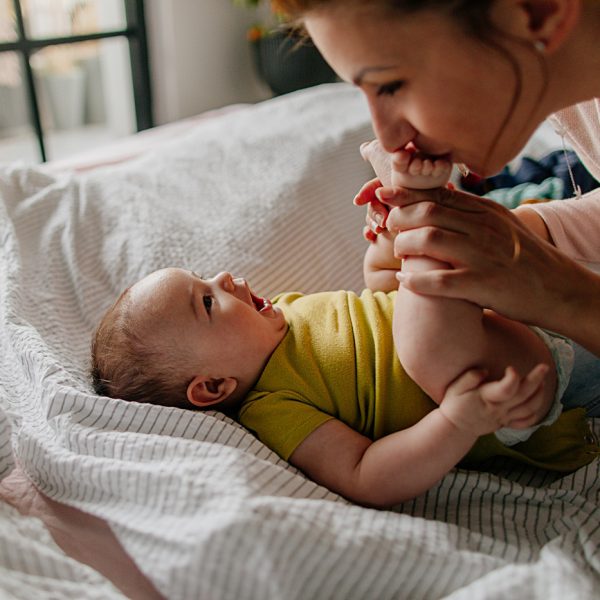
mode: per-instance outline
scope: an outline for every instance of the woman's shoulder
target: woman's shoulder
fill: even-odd
[[[593,98],[587,101],[570,106],[550,116],[549,120],[556,132],[575,150],[590,173],[599,180],[600,176],[600,98]]]
[[[573,198],[565,200],[554,200],[549,202],[530,205],[527,206],[537,212],[544,222],[554,243],[559,249],[572,258],[595,271],[600,271],[600,250],[597,241],[600,230],[600,189],[596,189],[579,198]]]

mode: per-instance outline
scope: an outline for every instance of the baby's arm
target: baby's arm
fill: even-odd
[[[385,508],[416,497],[431,488],[465,456],[480,435],[493,432],[510,421],[522,421],[526,426],[535,423],[534,408],[537,397],[542,391],[546,367],[541,366],[531,371],[526,378],[520,379],[510,368],[501,380],[482,384],[485,373],[478,371],[469,371],[450,386],[440,407],[427,415],[412,427],[386,436],[374,442],[337,420],[327,421],[307,437],[292,454],[289,461],[315,481],[353,501],[364,505]]]

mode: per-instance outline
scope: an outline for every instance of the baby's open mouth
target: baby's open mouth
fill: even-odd
[[[272,305],[269,299],[257,296],[251,292],[251,298],[253,303],[255,307],[258,312],[262,312],[264,310],[268,310]]]

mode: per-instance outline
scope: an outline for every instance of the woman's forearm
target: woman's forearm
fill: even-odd
[[[583,270],[575,269],[573,278],[564,282],[565,303],[563,309],[557,306],[556,314],[553,319],[557,325],[549,327],[578,342],[592,352],[600,357],[600,277]],[[522,223],[544,240],[554,245],[551,235],[545,222],[537,212],[527,205],[523,205],[512,211]]]
[[[600,276],[583,267],[578,266],[577,270],[569,280],[565,282],[563,307],[557,306],[551,322],[546,327],[573,340],[600,357]]]

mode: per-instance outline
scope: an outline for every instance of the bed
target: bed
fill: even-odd
[[[124,287],[157,268],[179,265],[209,275],[223,269],[244,275],[259,293],[362,288],[363,212],[352,205],[352,196],[372,172],[359,156],[358,144],[372,137],[367,107],[359,92],[344,84],[331,84],[211,115],[127,152],[81,170],[37,168],[21,164],[0,164],[0,498],[0,596],[18,598],[313,599],[523,598],[532,599],[597,598],[600,587],[600,494],[599,461],[565,477],[499,462],[486,473],[456,469],[425,495],[385,512],[359,507],[315,484],[278,457],[235,422],[222,415],[124,402],[94,395],[88,377],[90,336],[99,318]]]

